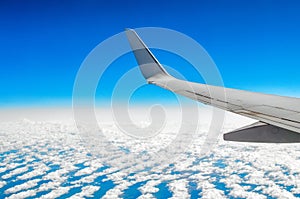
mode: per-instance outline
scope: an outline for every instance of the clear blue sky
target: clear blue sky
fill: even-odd
[[[0,97],[0,106],[12,106],[22,104],[44,103],[60,101],[70,102],[72,94],[73,83],[76,73],[85,57],[97,44],[111,36],[122,31],[127,27],[134,28],[151,26],[170,28],[181,32],[191,37],[200,43],[208,52],[214,60],[220,71],[226,87],[293,96],[300,96],[300,13],[300,1],[272,1],[268,0],[258,1],[230,1],[163,1],[159,0],[143,1],[22,1],[0,1],[0,84],[1,88]]]

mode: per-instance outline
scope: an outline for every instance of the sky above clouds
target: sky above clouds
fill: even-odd
[[[154,0],[150,1],[0,1],[0,66],[1,106],[34,105],[38,104],[55,105],[63,103],[70,104],[72,96],[73,83],[80,65],[91,50],[101,42],[127,28],[152,27],[161,27],[173,29],[189,36],[201,44],[208,52],[218,67],[226,87],[291,96],[300,96],[299,66],[300,38],[300,17],[298,13],[300,5],[297,1],[199,1],[161,1]],[[133,55],[129,54],[118,66],[124,65],[127,70],[136,65]],[[120,75],[121,71],[115,66],[107,76],[107,80],[115,74]],[[167,61],[168,56],[155,50],[157,56]],[[154,90],[155,94],[168,91]],[[98,95],[99,99],[106,98],[109,92],[105,96]],[[107,81],[106,84],[115,83]],[[189,79],[189,73],[185,78]]]

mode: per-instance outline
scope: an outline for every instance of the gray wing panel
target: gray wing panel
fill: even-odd
[[[172,91],[179,94],[209,105],[211,105],[222,109],[258,120],[262,121],[266,123],[300,133],[300,112],[299,108],[300,104],[300,99],[296,98],[285,97],[258,93],[231,89],[184,81],[173,78],[174,77],[162,78],[157,76],[149,79],[151,83]],[[226,97],[224,99],[224,92]]]

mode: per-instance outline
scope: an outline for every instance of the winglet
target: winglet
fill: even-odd
[[[150,78],[158,75],[169,76],[167,72],[159,62],[140,38],[136,33],[134,30],[126,28],[125,31],[129,42],[135,57],[137,61],[141,71],[146,80]]]

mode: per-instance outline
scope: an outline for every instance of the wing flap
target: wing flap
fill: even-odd
[[[241,128],[225,134],[223,136],[224,140],[230,141],[247,142],[269,143],[300,143],[300,134],[292,131],[275,126],[268,124],[260,122],[258,122],[242,128]]]

